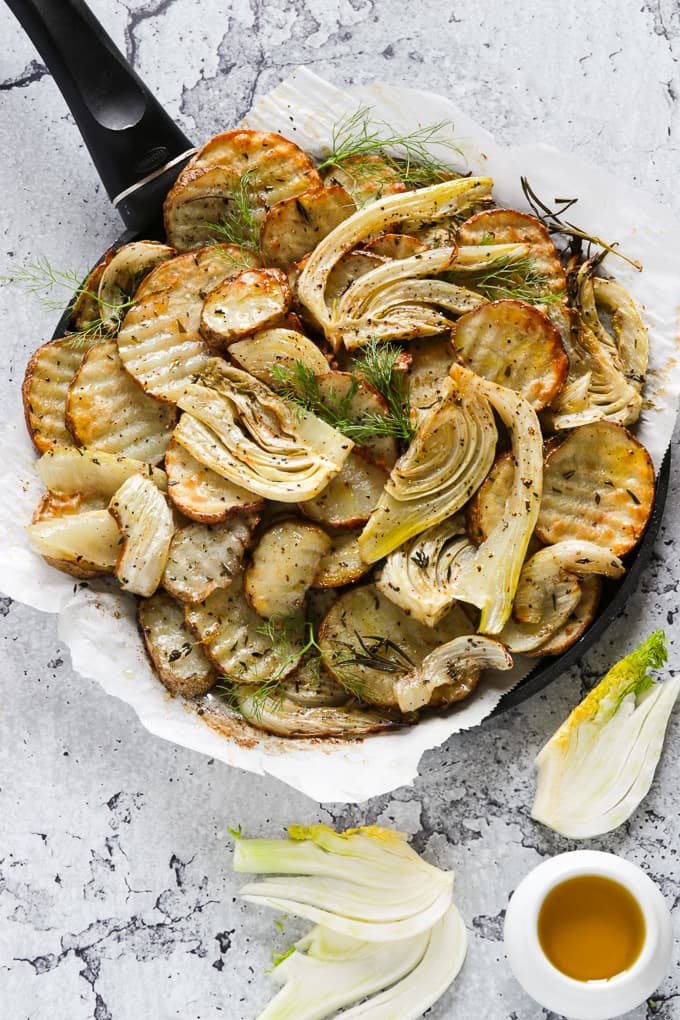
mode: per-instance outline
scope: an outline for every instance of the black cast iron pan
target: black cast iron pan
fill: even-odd
[[[195,150],[190,142],[147,89],[82,0],[7,0],[8,4],[40,52],[71,110],[104,186],[127,228],[109,247],[116,247],[139,238],[162,239],[162,200]],[[581,638],[565,653],[556,658],[540,660],[530,674],[512,691],[503,697],[495,714],[516,705],[549,684],[593,646],[624,606],[651,557],[667,497],[671,460],[668,452],[658,475],[654,507],[645,534],[628,559],[628,571],[620,582],[607,582],[598,616]],[[55,329],[54,338],[62,336],[71,316],[67,307]]]

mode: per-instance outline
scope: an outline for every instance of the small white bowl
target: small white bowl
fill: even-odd
[[[672,924],[669,910],[658,888],[639,867],[613,854],[588,850],[579,850],[558,855],[536,867],[520,884],[510,900],[505,920],[504,935],[506,953],[513,973],[528,994],[544,1007],[574,1020],[610,1020],[636,1007],[653,993],[669,969],[673,946]],[[637,901],[644,916],[646,935],[640,955],[630,968],[607,980],[578,981],[563,974],[549,961],[540,945],[537,926],[540,909],[549,891],[566,880],[581,875],[596,875],[611,879],[623,885]]]

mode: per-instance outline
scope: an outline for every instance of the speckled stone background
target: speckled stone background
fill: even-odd
[[[557,1020],[528,999],[509,973],[501,944],[504,911],[511,891],[539,860],[573,846],[530,821],[533,757],[545,738],[612,661],[659,625],[670,632],[673,668],[679,663],[675,639],[680,574],[675,543],[680,456],[675,463],[665,525],[639,591],[596,649],[542,696],[425,756],[417,784],[356,808],[314,803],[274,781],[245,774],[147,735],[128,708],[72,672],[52,619],[3,598],[0,605],[3,651],[0,759],[0,1016],[5,1020],[249,1020],[275,989],[265,970],[300,928],[289,921],[282,935],[269,914],[239,904],[224,826],[240,823],[248,834],[280,835],[288,821],[398,825],[431,861],[457,870],[457,896],[471,939],[462,976],[429,1016],[465,1020]],[[664,200],[679,214],[678,175],[680,12],[676,0],[597,0],[569,5],[553,0],[502,5],[488,0],[431,0],[427,5],[399,0],[236,0],[232,6],[213,0],[91,0],[95,13],[172,114],[198,142],[238,121],[257,97],[303,63],[339,85],[380,79],[447,92],[506,143],[542,140],[579,151]],[[100,186],[79,136],[47,71],[5,7],[0,10],[0,130],[3,154],[0,184],[3,268],[45,254],[58,265],[85,269],[119,232],[119,222]],[[667,748],[652,791],[632,820],[615,834],[591,843],[640,863],[659,884],[673,909],[680,900],[680,792],[680,724],[671,722]],[[52,330],[54,313],[5,286],[1,290],[5,374],[1,407],[15,406],[26,357]],[[680,1018],[680,977],[677,951],[672,970],[653,999],[628,1015],[631,1020]]]

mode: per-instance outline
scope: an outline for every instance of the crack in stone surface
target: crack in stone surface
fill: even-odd
[[[35,59],[30,62],[18,76],[0,82],[0,91],[9,91],[18,88],[25,88],[51,74],[46,67]],[[2,602],[11,601],[3,599]]]

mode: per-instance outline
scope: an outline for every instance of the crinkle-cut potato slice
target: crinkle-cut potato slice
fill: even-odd
[[[622,425],[601,421],[574,429],[563,442],[549,453],[545,461],[543,495],[536,530],[537,537],[548,545],[570,538],[592,542],[620,556],[631,550],[641,537],[652,509],[655,487],[653,466],[648,451]]]
[[[279,626],[273,621],[268,626],[248,604],[243,593],[242,575],[239,575],[228,589],[219,589],[202,602],[185,606],[185,617],[188,627],[202,643],[208,657],[219,672],[227,678],[240,683],[255,683],[274,678],[283,680],[297,665],[297,654],[302,651],[305,641],[305,627],[303,619],[287,621]]]
[[[247,270],[220,283],[205,297],[200,319],[200,332],[211,344],[224,347],[237,340],[261,330],[278,325],[290,309],[292,297],[286,277],[280,270],[273,268]]]
[[[281,328],[273,328],[259,331],[251,337],[232,343],[229,348],[229,356],[239,367],[264,383],[275,391],[280,391],[285,384],[272,370],[276,367],[293,378],[297,362],[301,362],[307,370],[315,374],[322,374],[329,371],[328,362],[318,347],[303,334],[294,330]]]
[[[368,420],[374,420],[375,416],[384,417],[390,413],[383,396],[369,384],[355,374],[336,371],[327,371],[315,379],[318,393],[323,403],[350,421],[356,423],[364,423]],[[367,451],[371,458],[381,465],[391,468],[398,457],[398,443],[393,435],[377,435],[362,440],[360,451]]]
[[[563,654],[579,639],[594,620],[602,592],[602,581],[598,575],[590,575],[582,579],[580,599],[565,623],[546,641],[535,648],[524,652],[529,657]]]
[[[289,519],[273,525],[262,534],[252,553],[251,561],[244,573],[244,593],[248,602],[261,617],[285,619],[301,611],[306,593],[314,581],[322,559],[331,549],[331,539],[322,529],[308,522]]]
[[[205,244],[214,232],[210,226],[238,213],[235,195],[246,194],[254,221],[260,223],[266,210],[281,200],[322,185],[321,178],[309,156],[292,142],[274,133],[238,129],[215,136],[207,143],[182,172],[167,197],[164,206],[164,221],[169,242],[182,251]]]
[[[217,675],[203,650],[186,627],[183,606],[165,592],[159,590],[149,598],[141,600],[138,609],[138,622],[150,660],[156,674],[168,690],[175,696],[194,697],[207,693],[217,682]]]
[[[540,410],[552,401],[561,389],[568,372],[569,361],[557,331],[544,314],[531,305],[519,300],[505,299],[482,305],[463,316],[456,322],[452,335],[452,343],[466,365],[479,375],[491,381],[514,390],[524,396],[536,410]]]
[[[73,569],[66,571],[79,577],[113,572],[120,552],[120,531],[107,509],[73,513],[66,513],[51,517],[30,525],[26,529],[31,547],[55,565],[64,570],[69,563]]]
[[[174,438],[198,460],[218,473],[264,498],[290,503],[315,498],[341,469],[354,444],[315,415],[285,401],[253,377],[217,359],[212,359],[201,376],[202,384],[189,386],[179,403],[184,412],[174,432]]]
[[[356,211],[356,205],[351,196],[342,186],[318,187],[283,200],[272,206],[265,215],[260,232],[260,247],[264,264],[286,269],[292,264],[300,260],[338,225]]]
[[[409,345],[409,351],[412,359],[408,374],[410,389],[410,405],[414,413],[431,408],[441,397],[447,382],[450,369],[455,357],[449,335],[412,341]]]
[[[120,324],[121,310],[136,293],[140,283],[157,265],[174,257],[177,253],[174,248],[156,241],[141,240],[129,243],[118,249],[103,270],[96,290],[100,316],[104,325],[115,332]]]
[[[115,519],[123,539],[114,573],[124,589],[146,597],[153,594],[160,584],[167,560],[171,540],[175,529],[173,516],[164,496],[147,476],[133,474],[121,486],[114,495],[109,506],[109,512]]]
[[[427,246],[415,236],[404,233],[384,233],[365,243],[362,250],[388,259],[400,259],[409,258],[425,251]]]
[[[225,243],[211,245],[205,248],[183,254],[161,263],[142,280],[136,292],[136,299],[147,298],[150,294],[171,291],[174,306],[181,308],[188,304],[191,308],[192,328],[197,328],[203,301],[210,290],[218,283],[247,269],[257,268],[261,265],[258,256],[251,250],[237,245]],[[187,324],[186,317],[182,321]]]
[[[341,531],[331,537],[332,544],[330,550],[321,560],[318,571],[314,579],[314,587],[323,588],[335,588],[356,582],[370,570],[371,566],[361,559],[358,542],[359,528],[346,531]]]
[[[289,692],[294,683],[293,679],[285,681],[270,694],[259,696],[253,694],[250,687],[241,684],[235,685],[234,693],[241,715],[257,728],[282,737],[295,738],[323,737],[341,739],[357,738],[373,733],[392,729],[404,723],[396,714],[350,702],[339,705],[303,705],[291,698]]]
[[[66,419],[70,430],[79,445],[115,454],[119,454],[153,464],[162,460],[176,422],[177,414],[175,408],[146,395],[123,368],[114,338],[101,341],[90,348],[77,371],[69,387],[66,405]]]
[[[616,347],[626,379],[640,391],[647,373],[649,347],[647,331],[635,303],[629,293],[613,280],[594,277],[592,281],[596,308],[598,317],[602,319],[602,313],[609,317]]]
[[[299,504],[300,508],[306,516],[323,525],[338,528],[353,528],[365,524],[381,497],[389,475],[384,468],[370,461],[353,451],[345,462],[341,471],[332,479],[318,496]]]
[[[395,680],[421,665],[424,658],[440,645],[473,631],[470,621],[461,608],[456,606],[435,628],[426,627],[405,613],[384,596],[372,583],[347,590],[332,606],[320,627],[319,640],[327,670],[348,690],[369,703],[397,707]]]
[[[566,298],[566,276],[550,234],[544,225],[535,216],[512,209],[492,209],[477,213],[461,225],[458,232],[458,240],[461,245],[523,243],[531,246],[530,258],[536,270],[543,278],[544,292],[557,295],[561,298]]]
[[[331,168],[324,177],[325,187],[341,186],[350,194],[358,209],[368,203],[391,194],[401,193],[408,190],[395,166],[377,154],[363,154],[343,159],[342,164]]]
[[[165,471],[138,460],[101,451],[83,448],[56,446],[43,454],[36,464],[37,473],[48,490],[62,494],[104,498],[107,502],[124,482],[133,475],[146,475],[160,491],[165,491],[168,485]]]
[[[26,424],[33,443],[41,453],[56,445],[73,445],[74,441],[65,421],[65,411],[68,388],[88,349],[97,340],[83,341],[67,337],[48,342],[36,350],[28,362],[22,386],[22,393]]]
[[[502,521],[507,511],[507,504],[511,494],[514,474],[514,466],[511,451],[506,451],[497,458],[487,476],[472,498],[467,508],[467,524],[469,536],[477,545],[481,544]]]
[[[256,512],[264,507],[264,499],[233,483],[199,462],[177,442],[172,440],[166,451],[165,460],[168,494],[174,506],[182,513],[191,519],[204,524],[215,524],[225,520],[232,515]]]
[[[228,588],[234,579],[242,570],[245,552],[250,544],[253,530],[259,518],[252,516],[233,516],[225,522],[214,524],[189,523],[175,532],[171,540],[168,557],[162,579],[162,585],[169,593],[182,602],[193,603],[203,601],[217,589]]]

